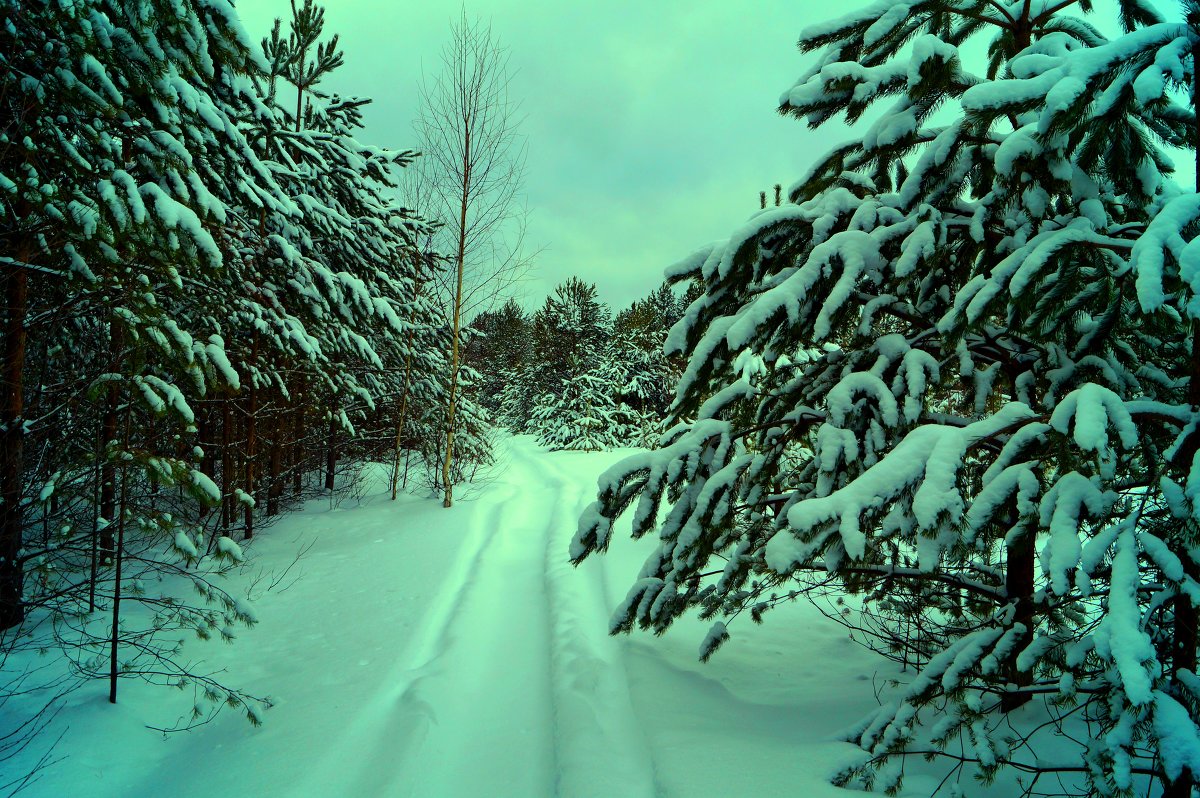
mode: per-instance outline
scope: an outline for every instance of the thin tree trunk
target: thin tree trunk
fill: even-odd
[[[463,190],[461,195],[456,278],[456,288],[453,308],[451,362],[451,377],[448,395],[446,448],[443,466],[444,507],[449,508],[453,503],[452,467],[454,444],[460,352],[461,313],[469,197],[468,190],[471,179],[471,151],[470,118],[464,126],[463,151]]]
[[[92,519],[92,530],[90,544],[90,553],[88,595],[88,613],[94,612],[96,607],[96,589],[98,578],[98,553],[99,519],[100,462],[102,458],[98,451],[95,461],[93,472]]]
[[[146,422],[145,450],[149,452],[161,452],[158,430],[158,426],[155,415],[150,414]],[[151,495],[158,495],[160,488],[160,481],[155,471],[151,469],[147,474],[149,485]]]
[[[294,397],[294,424],[293,441],[291,446],[292,456],[293,488],[294,494],[298,496],[302,493],[305,457],[303,442],[304,438],[305,394],[305,379],[301,375],[299,387]]]
[[[1036,563],[1036,552],[1032,536],[1027,530],[1008,543],[1006,549],[1006,590],[1009,600],[1016,603],[1014,622],[1026,627],[1018,642],[1010,648],[1011,653],[1006,659],[1003,670],[1009,683],[1021,688],[1032,684],[1032,672],[1017,668],[1017,655],[1027,647],[1033,636],[1034,605],[1033,601]],[[1008,692],[1001,697],[1001,712],[1009,712],[1027,703],[1031,698],[1030,693]]]
[[[443,507],[450,508],[453,503],[452,461],[453,462],[457,399],[456,395],[459,369],[459,308],[456,303],[454,318],[454,332],[452,350],[451,375],[447,414],[447,423],[446,446],[442,472],[444,491]],[[459,285],[461,289],[461,269],[459,275]]]
[[[327,491],[334,491],[336,483],[337,449],[337,430],[336,403],[331,408],[326,451],[326,469],[324,486]]]
[[[230,398],[227,392],[224,392],[221,399],[222,423],[222,469],[221,482],[222,504],[221,526],[223,531],[227,532],[232,522],[232,499],[234,466],[233,461],[233,417]]]
[[[391,480],[391,500],[396,500],[398,492],[398,486],[400,475],[400,460],[403,441],[403,436],[411,374],[411,355],[412,335],[409,339],[410,352],[406,353],[405,362],[405,376],[396,428],[393,470]]]
[[[269,482],[267,492],[267,516],[276,516],[280,511],[280,499],[283,491],[282,468],[283,451],[282,442],[282,437],[284,433],[284,415],[277,411],[273,415],[270,447],[269,454]]]
[[[405,373],[398,419],[397,420],[393,470],[391,481],[391,497],[393,501],[397,499],[400,476],[400,459],[403,440],[403,434],[411,383],[412,367],[412,352],[415,336],[412,326],[416,312],[416,308],[422,293],[423,283],[418,281],[415,288],[412,309],[407,320],[410,325],[407,337],[407,348],[405,356]],[[406,455],[405,462],[404,486],[407,486],[408,457]],[[417,251],[416,256],[420,263],[424,264],[424,255]]]
[[[22,492],[24,427],[23,410],[24,373],[26,347],[26,321],[28,297],[28,271],[20,265],[6,267],[5,292],[6,321],[4,330],[3,367],[3,394],[0,398],[0,630],[16,627],[24,621],[23,586],[23,566],[19,558],[22,541]],[[17,256],[20,263],[26,263],[31,256],[30,249],[24,246]]]
[[[211,478],[215,477],[215,459],[214,454],[215,442],[213,436],[213,425],[211,417],[211,403],[205,399],[197,402],[197,417],[198,439],[202,452],[200,467],[200,471]]]
[[[114,551],[114,539],[111,527],[115,519],[116,507],[116,464],[108,454],[109,446],[116,441],[118,433],[118,412],[120,400],[120,386],[115,382],[109,382],[106,388],[105,411],[102,422],[100,448],[102,460],[101,477],[100,515],[105,523],[99,534],[99,558],[102,565],[111,562]],[[115,373],[120,368],[121,354],[124,344],[124,330],[119,323],[113,321],[109,323],[110,333],[110,362],[109,371]]]
[[[259,393],[255,380],[259,342],[258,333],[255,332],[250,355],[250,366],[248,370],[249,386],[248,394],[249,408],[246,420],[245,471],[245,490],[247,498],[244,509],[245,539],[253,538],[255,485],[256,477],[257,443],[257,422]]]
[[[116,521],[117,532],[116,537],[116,548],[114,556],[114,589],[112,611],[112,626],[110,656],[110,685],[109,702],[115,704],[117,700],[117,688],[119,673],[120,610],[122,593],[122,569],[128,480],[127,469],[123,468],[121,479],[120,504]]]
[[[1187,594],[1182,593],[1171,602],[1174,615],[1172,662],[1171,669],[1173,692],[1180,697],[1188,695],[1189,691],[1177,675],[1182,670],[1196,672],[1199,621],[1197,609]],[[1194,327],[1192,332],[1188,400],[1194,411],[1200,408],[1200,327]],[[1182,526],[1176,550],[1184,565],[1185,577],[1195,579],[1200,578],[1200,571],[1191,553],[1195,528],[1192,522],[1185,522]],[[1165,783],[1162,798],[1191,798],[1196,779],[1192,769],[1185,767],[1178,777]],[[1192,103],[1194,111],[1200,111],[1200,46],[1194,45],[1192,49],[1193,69]],[[1194,190],[1200,194],[1200,123],[1193,131],[1196,169]],[[1190,13],[1187,22],[1193,29],[1200,24],[1200,20]],[[1190,449],[1193,458],[1197,447],[1184,445],[1184,449]],[[1192,456],[1185,460],[1190,465]]]
[[[296,89],[297,89],[296,108],[295,127],[297,133],[302,129],[302,117],[304,93],[306,87],[297,81]],[[301,76],[305,74],[307,46],[299,51],[296,75]],[[293,15],[295,15],[295,2],[293,0],[292,5]]]

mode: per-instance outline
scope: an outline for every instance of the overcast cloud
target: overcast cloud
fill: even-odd
[[[780,95],[802,71],[804,60],[794,46],[805,23],[829,15],[829,8],[806,2],[763,0],[751,3],[620,0],[601,3],[533,2],[526,0],[490,0],[467,5],[468,13],[488,20],[512,54],[514,96],[522,102],[529,145],[528,201],[533,210],[529,240],[546,247],[523,291],[536,304],[556,283],[575,273],[597,283],[602,297],[618,308],[658,285],[665,267],[711,240],[725,237],[757,208],[758,191],[796,179],[805,166],[836,143],[827,132],[811,133],[797,120],[780,117],[775,110]],[[416,87],[422,70],[436,70],[448,27],[461,6],[454,0],[405,3],[392,0],[330,0],[326,5],[327,30],[341,34],[347,62],[329,88],[341,93],[370,96],[363,140],[390,147],[412,146]],[[252,36],[259,39],[288,8],[287,0],[240,0],[238,6]]]

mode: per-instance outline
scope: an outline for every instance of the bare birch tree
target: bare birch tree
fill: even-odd
[[[519,112],[509,93],[511,78],[508,49],[502,47],[490,26],[469,18],[464,10],[451,28],[450,40],[443,49],[440,74],[423,80],[420,89],[421,110],[415,126],[423,156],[412,171],[409,200],[425,217],[441,222],[442,245],[452,261],[436,282],[452,331],[446,407],[446,433],[442,467],[443,506],[453,505],[452,469],[460,371],[462,367],[461,332],[465,318],[490,306],[522,274],[530,260],[523,247],[527,209],[520,197],[525,175],[526,147],[519,133]]]

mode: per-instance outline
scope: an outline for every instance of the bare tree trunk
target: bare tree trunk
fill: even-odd
[[[98,560],[99,514],[100,467],[102,458],[101,447],[97,446],[97,450],[93,472],[94,485],[92,499],[92,532],[90,538],[90,552],[88,598],[88,613],[94,612],[96,607],[96,592],[98,577]]]
[[[398,484],[400,480],[400,459],[403,442],[408,400],[411,386],[412,366],[412,350],[415,338],[412,325],[416,305],[421,295],[421,284],[418,283],[414,293],[413,311],[409,315],[410,328],[407,337],[407,350],[405,354],[405,373],[396,428],[393,469],[391,479],[391,500],[396,500],[398,493]]]
[[[292,455],[293,488],[294,494],[298,496],[302,493],[305,458],[303,442],[304,438],[304,425],[306,393],[306,379],[301,375],[298,389],[295,394],[293,401],[294,407],[294,425],[293,440],[291,447]]]
[[[120,612],[122,592],[122,573],[124,546],[125,518],[126,513],[128,481],[127,468],[122,468],[121,478],[120,503],[116,520],[116,549],[114,555],[114,587],[112,611],[112,622],[110,656],[110,685],[109,702],[115,704],[117,701],[117,688],[119,673]]]
[[[101,479],[100,514],[105,523],[99,534],[99,558],[102,565],[111,562],[114,551],[114,540],[111,526],[115,519],[116,507],[116,465],[107,454],[109,446],[116,441],[118,433],[118,412],[120,400],[120,385],[111,381],[106,387],[105,410],[102,422],[100,451],[102,458]],[[119,369],[124,345],[124,331],[119,323],[113,321],[109,323],[110,335],[110,359],[109,371],[114,373]]]
[[[28,308],[28,272],[22,265],[6,267],[5,292],[6,321],[4,330],[3,367],[3,394],[0,398],[0,630],[16,627],[24,621],[23,586],[23,566],[19,558],[22,541],[23,518],[21,509],[22,495],[24,426],[23,413],[24,372],[26,348],[26,319]],[[26,263],[31,255],[30,249],[23,247],[18,256],[20,263]]]
[[[453,488],[452,471],[457,403],[457,387],[459,372],[460,306],[456,303],[454,311],[451,368],[451,377],[448,395],[447,418],[446,445],[442,471],[444,491],[443,507],[450,508],[453,503]],[[461,268],[460,270],[459,286],[461,287]]]
[[[454,242],[455,270],[441,285],[444,300],[452,318],[444,446],[439,467],[445,507],[452,507],[459,403],[459,383],[462,366],[461,335],[463,317],[500,294],[529,263],[522,251],[524,216],[519,197],[525,169],[525,150],[517,132],[518,119],[508,96],[508,55],[488,26],[471,21],[464,10],[459,20],[452,25],[450,39],[442,53],[443,74],[421,85],[421,111],[416,123],[425,156],[415,186],[421,195],[416,207],[430,206]]]
[[[1004,669],[1008,682],[1019,687],[1026,687],[1032,684],[1032,671],[1018,669],[1016,662],[1019,652],[1025,649],[1033,637],[1034,609],[1033,599],[1035,582],[1036,553],[1032,536],[1027,530],[1025,534],[1021,534],[1007,544],[1006,555],[1006,590],[1009,600],[1016,603],[1014,622],[1024,625],[1025,630],[1017,643],[1009,648],[1011,652],[1004,664]],[[1030,701],[1031,695],[1025,692],[1008,692],[1001,697],[1001,712],[1009,712]]]
[[[197,403],[197,417],[198,439],[202,452],[200,464],[200,471],[211,478],[215,477],[215,460],[213,451],[215,446],[213,434],[213,425],[211,417],[211,403],[207,400],[202,400]]]
[[[460,218],[456,267],[456,286],[453,304],[451,361],[451,376],[448,394],[446,447],[443,468],[443,484],[445,492],[443,507],[450,508],[453,503],[452,467],[457,403],[457,390],[459,371],[461,326],[462,295],[466,248],[467,224],[472,163],[471,146],[471,121],[469,115],[464,126],[463,143],[463,176],[460,209]]]
[[[1196,672],[1200,617],[1190,597],[1184,592],[1172,601],[1174,620],[1172,640],[1171,690],[1181,699],[1191,693],[1178,677],[1180,670]],[[1193,327],[1191,343],[1188,401],[1194,411],[1200,409],[1200,327]],[[1176,544],[1176,550],[1183,564],[1186,577],[1194,579],[1200,578],[1200,573],[1191,552],[1195,530],[1194,522],[1183,522],[1179,531],[1181,540]],[[1162,798],[1191,798],[1197,777],[1190,768],[1185,767],[1178,777],[1165,783]],[[1191,54],[1193,61],[1192,105],[1194,111],[1200,111],[1200,45],[1193,45]],[[1200,122],[1192,132],[1196,169],[1194,190],[1200,194]],[[1182,449],[1191,451],[1181,460],[1190,465],[1198,447],[1185,443]],[[1194,29],[1200,25],[1200,19],[1189,13],[1187,23]]]
[[[244,509],[244,539],[253,538],[255,485],[256,477],[257,443],[257,422],[259,393],[255,380],[259,342],[258,332],[255,332],[251,349],[248,373],[249,384],[248,397],[249,407],[246,419],[245,472],[245,491],[247,498]]]
[[[221,487],[222,499],[221,522],[222,530],[227,533],[233,520],[232,498],[234,465],[233,460],[233,443],[234,437],[233,426],[234,422],[230,398],[226,390],[221,396],[222,426],[222,464]]]
[[[269,458],[269,482],[267,492],[267,516],[276,516],[280,511],[280,499],[283,492],[282,467],[283,452],[282,439],[284,432],[284,415],[277,411],[273,414]]]
[[[331,407],[326,452],[326,463],[324,488],[328,491],[333,492],[336,486],[337,444],[337,433],[336,402]]]
[[[410,333],[409,340],[410,349],[405,358],[405,376],[396,428],[393,469],[391,479],[391,499],[396,501],[398,490],[398,485],[400,477],[400,460],[403,441],[403,437],[411,375],[411,353],[412,337]]]
[[[155,416],[151,414],[146,421],[146,432],[143,447],[147,452],[163,452],[159,438],[159,425]],[[160,481],[155,471],[151,470],[146,475],[149,482],[150,495],[157,495],[160,490]]]

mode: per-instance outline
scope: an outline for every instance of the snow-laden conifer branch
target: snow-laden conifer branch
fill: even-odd
[[[1189,531],[1195,508],[1194,359],[1184,320],[1195,313],[1191,241],[1199,205],[1170,181],[1166,147],[1194,147],[1194,113],[1178,103],[1194,77],[1194,32],[1140,1],[1116,3],[1117,20],[1127,33],[1108,38],[1090,18],[1090,4],[919,0],[870,4],[806,31],[801,49],[818,54],[781,100],[781,110],[818,126],[844,111],[849,123],[875,111],[856,138],[823,157],[788,191],[793,204],[756,213],[728,239],[706,247],[670,270],[675,279],[701,280],[704,290],[672,330],[667,345],[689,357],[672,410],[675,425],[655,447],[607,471],[571,547],[575,561],[610,546],[614,520],[631,511],[635,536],[657,533],[658,543],[613,619],[613,630],[662,629],[691,609],[726,623],[748,608],[757,621],[777,600],[840,594],[847,602],[836,615],[870,646],[919,670],[855,735],[870,759],[841,780],[867,784],[907,751],[945,752],[961,742],[979,776],[988,781],[1006,769],[1037,774],[1060,771],[1037,763],[1039,741],[1053,728],[1097,742],[1081,750],[1080,793],[1115,795],[1146,775],[1168,785],[1190,777],[1197,715],[1184,685],[1197,653],[1186,626],[1200,597]],[[1051,719],[1026,731],[1002,716],[1039,695]],[[965,62],[971,40],[993,36],[983,68]],[[707,656],[727,638],[728,629],[716,626],[700,650]],[[927,728],[923,719],[936,707],[946,721]]]

